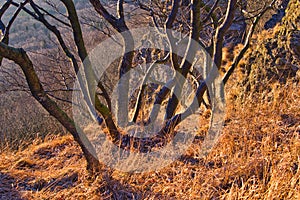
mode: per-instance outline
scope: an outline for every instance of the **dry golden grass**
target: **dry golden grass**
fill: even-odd
[[[226,87],[227,101],[227,108],[225,124],[220,139],[211,152],[205,157],[201,157],[201,142],[208,129],[209,112],[204,113],[200,121],[202,129],[198,132],[198,136],[185,155],[170,165],[161,170],[142,174],[135,174],[123,173],[103,167],[103,175],[91,181],[85,168],[86,162],[80,149],[71,136],[49,136],[42,141],[38,139],[25,149],[16,151],[7,149],[0,154],[0,199],[100,199],[109,199],[107,189],[112,190],[116,199],[202,199],[296,199],[300,199],[300,112],[299,108],[300,96],[300,82],[287,78],[285,83],[268,80],[265,71],[269,69],[274,69],[273,61],[263,47],[268,41],[274,42],[276,34],[287,28],[283,26],[278,26],[272,31],[266,31],[253,37],[257,44],[250,49]],[[223,68],[226,72],[232,61],[232,55],[236,55],[242,47],[238,46],[234,49],[224,48],[223,55]],[[296,12],[299,5],[298,0],[293,0],[288,9],[292,13]],[[286,40],[278,38],[278,45],[285,46]],[[288,24],[296,20],[286,17],[285,23]],[[251,65],[253,77],[246,73]],[[246,95],[247,81],[251,83]],[[275,52],[278,58],[281,51]],[[249,62],[250,58],[255,58],[253,62]],[[289,51],[286,57],[290,56]]]
[[[23,151],[2,153],[0,159],[0,199],[100,199],[106,196],[102,186],[104,180],[119,199],[267,199],[300,199],[300,193],[300,114],[299,110],[300,94],[299,85],[290,83],[283,87],[273,87],[277,97],[271,102],[254,102],[249,98],[243,104],[229,100],[227,108],[226,121],[220,140],[213,150],[204,158],[199,157],[201,149],[201,139],[197,139],[184,156],[172,164],[159,171],[140,174],[128,174],[110,170],[106,171],[103,179],[89,180],[85,167],[86,163],[78,146],[70,136],[49,136],[44,142],[36,141]],[[204,126],[199,135],[204,133],[208,126]]]

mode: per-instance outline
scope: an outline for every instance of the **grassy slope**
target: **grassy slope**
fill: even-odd
[[[192,146],[184,157],[161,171],[151,173],[130,175],[111,171],[111,177],[107,180],[115,192],[123,197],[132,193],[139,197],[147,199],[210,199],[214,197],[229,199],[245,198],[250,199],[300,199],[300,167],[300,114],[298,104],[300,100],[300,92],[297,85],[292,85],[287,88],[282,88],[283,96],[279,106],[273,106],[280,102],[273,102],[269,105],[263,104],[254,105],[250,100],[243,105],[231,103],[227,113],[227,119],[221,139],[213,151],[204,159],[197,158],[200,148],[199,141]],[[98,189],[102,183],[97,181],[91,183],[87,178],[87,173],[85,169],[85,162],[79,148],[70,136],[47,138],[43,144],[38,141],[23,151],[2,154],[0,158],[0,199],[8,199],[21,197],[31,199],[86,199],[99,198],[101,193]]]
[[[225,126],[219,142],[211,153],[205,158],[198,157],[201,146],[201,141],[196,141],[182,158],[160,171],[143,174],[126,174],[113,171],[107,171],[108,176],[104,176],[111,188],[120,199],[132,199],[134,194],[135,198],[149,199],[300,199],[300,115],[299,106],[300,98],[299,81],[292,80],[282,83],[271,81],[267,92],[252,86],[268,78],[256,79],[256,74],[268,69],[273,66],[272,61],[267,57],[265,66],[258,65],[263,57],[259,56],[260,45],[264,46],[270,37],[264,35],[257,39],[258,43],[251,49],[245,62],[237,72],[227,87],[227,110]],[[103,183],[99,180],[93,181],[88,180],[85,168],[85,161],[79,148],[70,136],[49,136],[43,143],[37,140],[30,146],[24,150],[16,152],[8,152],[0,154],[0,199],[100,199],[104,191],[100,189]],[[244,66],[247,70],[247,65],[253,66],[249,76],[251,80],[244,79]],[[250,81],[249,94],[240,99],[238,94],[246,88]],[[276,39],[276,31],[272,33],[264,33]],[[200,136],[208,128],[204,126]],[[279,31],[286,27],[277,27]],[[244,84],[235,84],[240,81]],[[251,57],[256,57],[254,62]],[[264,98],[266,95],[271,98]],[[250,64],[248,60],[252,60]],[[208,120],[204,118],[204,122]]]

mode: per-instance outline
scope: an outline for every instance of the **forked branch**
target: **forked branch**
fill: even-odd
[[[8,59],[13,61],[20,66],[26,78],[29,87],[33,97],[54,117],[71,133],[75,140],[80,146],[86,158],[88,164],[87,169],[94,174],[100,172],[100,163],[87,148],[92,146],[91,145],[85,135],[79,135],[79,134],[73,121],[54,101],[50,99],[44,90],[38,77],[36,73],[32,63],[30,59],[24,50],[11,47],[1,42],[0,43],[0,54],[4,57]]]

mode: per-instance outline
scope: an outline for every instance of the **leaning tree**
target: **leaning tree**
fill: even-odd
[[[68,114],[57,101],[61,100],[45,89],[47,81],[37,69],[36,62],[43,66],[43,60],[38,60],[23,48],[13,47],[10,42],[11,30],[21,13],[25,13],[40,23],[50,32],[56,48],[60,51],[62,57],[67,58],[70,72],[76,77],[83,99],[89,110],[89,114],[96,120],[99,126],[105,126],[111,142],[124,149],[131,144],[139,151],[145,152],[150,151],[158,140],[165,140],[175,135],[175,128],[188,116],[195,112],[204,101],[203,97],[208,88],[206,81],[200,78],[201,74],[193,69],[193,63],[189,61],[197,55],[197,49],[192,45],[199,45],[208,52],[212,62],[208,65],[214,65],[220,71],[222,66],[222,47],[230,42],[236,44],[242,42],[242,47],[221,79],[225,85],[234,70],[238,65],[249,46],[252,35],[259,20],[267,10],[273,7],[275,0],[253,10],[248,4],[252,1],[236,0],[230,0],[226,1],[216,0],[214,2],[202,0],[181,1],[177,0],[169,1],[128,1],[119,0],[113,8],[117,8],[115,14],[98,0],[89,0],[90,6],[96,16],[91,14],[79,17],[79,11],[73,0],[49,1],[42,1],[26,0],[19,2],[12,0],[7,0],[0,9],[0,18],[13,9],[6,24],[1,21],[2,38],[0,44],[0,62],[5,65],[4,59],[11,60],[19,66],[26,80],[29,89],[32,95],[43,107],[46,111],[56,119],[71,133],[75,140],[80,146],[87,161],[87,169],[93,174],[100,172],[100,162],[93,155],[86,145],[87,139],[79,134],[80,131],[74,120],[72,115]],[[124,77],[135,66],[138,61],[151,62],[148,71],[156,64],[165,63],[177,73],[164,85],[159,86],[153,94],[153,105],[160,105],[166,101],[163,126],[151,140],[146,140],[123,133],[122,128],[131,123],[149,123],[157,117],[158,109],[154,106],[147,118],[143,120],[140,116],[143,108],[141,102],[144,101],[146,87],[143,80],[135,96],[134,105],[129,108],[129,92],[130,79]],[[116,98],[116,106],[112,106],[112,96],[104,82],[98,81],[96,90],[94,86],[96,78],[88,58],[88,52],[85,38],[89,37],[83,30],[84,25],[93,26],[109,37],[113,37],[113,33],[120,33],[121,38],[122,56],[119,60],[117,71],[118,77],[118,89],[123,93]],[[139,15],[129,20],[126,4],[132,6],[141,13],[148,16],[152,25],[167,43],[168,50],[157,52],[153,49],[137,51],[133,48],[134,44],[134,37],[131,33],[129,24],[133,21],[136,27],[140,19]],[[180,102],[178,97],[183,91],[183,85],[187,77],[192,77],[196,84],[194,99],[190,105],[183,111],[178,109]],[[175,36],[173,31],[179,31],[185,35],[184,40],[188,43],[185,47],[183,56],[179,56],[177,52],[181,49],[180,44],[183,38]],[[229,39],[234,37],[233,30],[237,32],[239,36],[244,35],[238,42],[233,42]],[[138,56],[141,51],[150,52],[147,60]],[[243,28],[238,30],[233,28],[242,23]],[[56,84],[53,89],[61,90],[60,85]],[[97,20],[101,21],[101,26],[95,26]],[[149,74],[145,73],[144,81],[149,78]],[[49,70],[55,77],[55,70]],[[112,113],[115,108],[115,117]],[[49,7],[44,7],[45,3]],[[130,109],[132,114],[128,114]]]

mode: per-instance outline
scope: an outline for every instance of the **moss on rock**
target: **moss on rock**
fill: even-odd
[[[239,82],[235,83],[238,90],[238,96],[243,98],[251,96],[254,97],[260,96],[268,100],[274,84],[278,84],[282,85],[291,81],[297,84],[300,79],[299,75],[300,57],[300,33],[299,29],[300,25],[300,4],[299,0],[291,0],[287,8],[285,17],[282,20],[277,26],[271,29],[263,31],[256,36],[253,40],[250,48],[245,56],[243,64],[238,72]]]

